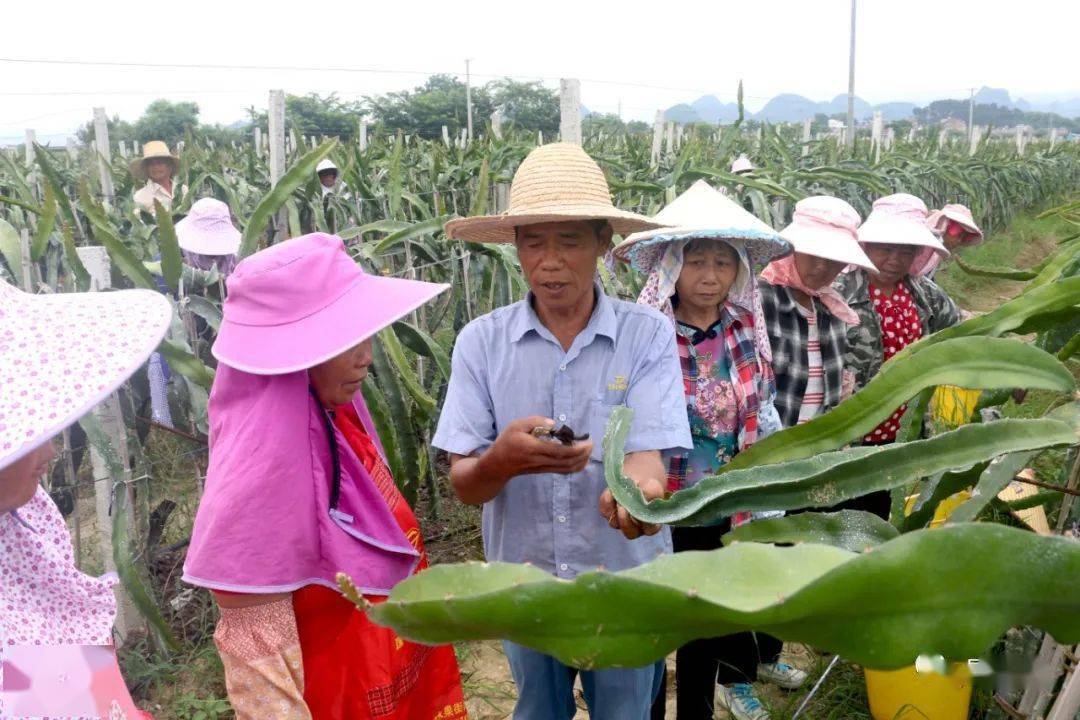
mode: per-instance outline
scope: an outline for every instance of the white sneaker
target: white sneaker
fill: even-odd
[[[771,683],[783,689],[792,690],[799,688],[806,682],[808,676],[806,672],[800,670],[786,663],[778,662],[767,664],[758,664],[757,675],[759,680]]]
[[[756,696],[753,686],[749,684],[736,684],[728,686],[720,686],[719,703],[737,720],[771,720],[771,716]]]

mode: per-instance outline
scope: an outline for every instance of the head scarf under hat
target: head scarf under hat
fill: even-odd
[[[859,229],[859,239],[861,244],[894,244],[919,246],[921,252],[929,252],[947,256],[949,252],[935,235],[928,223],[929,212],[924,202],[915,196],[905,193],[898,193],[877,199],[874,203],[871,213]],[[920,256],[917,252],[907,273],[913,274]]]
[[[756,283],[753,278],[744,243],[736,240],[713,240],[733,248],[738,258],[738,269],[736,278],[720,308],[721,323],[729,356],[730,378],[738,407],[738,415],[742,421],[739,437],[739,448],[744,449],[756,441],[758,434],[759,410],[764,402],[770,402],[773,394],[772,354]],[[657,258],[637,302],[658,309],[677,326],[672,299],[676,294],[676,284],[682,271],[685,248],[694,239],[686,239],[667,243]]]
[[[947,204],[942,209],[931,212],[927,218],[927,224],[937,235],[943,235],[948,229],[951,221],[962,227],[966,234],[959,247],[978,245],[984,240],[984,234],[975,222],[971,210],[962,204]],[[929,247],[920,252],[913,264],[912,274],[925,276],[930,274],[941,264],[942,256]]]
[[[857,231],[861,221],[856,210],[843,200],[826,196],[813,196],[796,203],[792,222],[780,234],[793,245],[796,252],[872,269],[873,265],[859,246]],[[772,261],[760,275],[766,282],[795,289],[819,300],[832,315],[849,325],[859,325],[859,317],[847,304],[837,290],[830,285],[820,288],[810,288],[800,276],[794,254]]]

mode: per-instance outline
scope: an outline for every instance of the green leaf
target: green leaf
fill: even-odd
[[[979,337],[962,338],[929,346],[901,364],[891,359],[864,388],[829,412],[805,424],[790,428],[765,438],[738,455],[720,471],[725,473],[759,464],[803,458],[834,449],[861,438],[913,396],[930,386],[950,384],[967,388],[1005,388],[1022,387],[1048,389],[1066,392],[1074,388],[1075,382],[1067,368],[1049,354],[1015,340]]]
[[[20,243],[20,234],[12,225],[0,217],[0,252],[3,256],[13,276],[21,286],[23,277]]]
[[[488,158],[485,156],[481,163],[477,181],[477,185],[470,212],[471,216],[486,215],[488,206],[488,197],[490,193],[490,175]]]
[[[111,479],[112,517],[111,532],[114,562],[117,574],[135,606],[164,644],[173,650],[179,650],[180,646],[160,612],[153,598],[147,589],[134,563],[133,552],[128,524],[127,491],[124,479],[129,474],[125,467],[125,460],[120,457],[94,414],[88,414],[79,419],[79,424],[85,431],[89,442],[103,458]]]
[[[969,498],[953,510],[948,519],[948,523],[973,522],[980,512],[996,498],[999,492],[1007,486],[1021,469],[1023,469],[1035,454],[1034,452],[1020,452],[995,458],[981,475]]]
[[[43,173],[46,183],[52,186],[54,197],[58,202],[66,220],[74,227],[78,227],[78,221],[74,206],[70,199],[64,191],[65,184],[50,160],[46,151],[39,145],[35,144],[34,151],[36,160]]]
[[[37,220],[37,225],[31,248],[31,259],[36,262],[41,259],[47,247],[49,238],[55,227],[58,209],[51,183],[45,183],[43,205],[42,211]]]
[[[132,282],[138,287],[158,291],[158,287],[151,273],[133,253],[118,238],[114,227],[107,217],[103,208],[93,200],[85,184],[81,184],[79,190],[81,205],[95,231],[95,236],[106,249],[114,265]]]
[[[439,232],[450,216],[441,216],[411,224],[406,227],[393,232],[377,244],[372,252],[375,256],[384,253],[399,243],[406,242],[421,235]]]
[[[450,355],[448,351],[427,333],[420,329],[402,321],[393,323],[393,330],[404,345],[417,354],[430,358],[435,362],[436,366],[443,377],[448,380],[450,376]]]
[[[1076,306],[1080,301],[1080,276],[1068,278],[1024,292],[990,312],[970,319],[926,337],[906,347],[883,365],[883,369],[891,364],[899,364],[905,359],[936,344],[959,338],[973,336],[999,337],[1009,332],[1030,332],[1025,326],[1041,316],[1054,315],[1054,323],[1061,322],[1058,313],[1076,314]]]
[[[261,199],[246,224],[238,256],[243,258],[253,253],[259,249],[270,218],[282,207],[294,191],[310,180],[317,164],[337,146],[337,140],[330,138],[313,151],[304,155],[281,177],[276,185]]]
[[[88,290],[90,286],[90,277],[76,250],[71,226],[66,222],[61,226],[63,240],[64,258],[74,277],[74,283],[77,291],[84,292]]]
[[[813,543],[832,546],[853,552],[862,552],[899,536],[899,531],[889,523],[873,513],[855,510],[843,510],[833,513],[805,513],[755,521],[741,525],[723,536],[722,541],[725,546],[738,542],[779,543]]]
[[[416,403],[424,418],[429,418],[434,413],[436,402],[424,389],[413,368],[406,357],[397,335],[392,329],[383,329],[378,336],[389,361],[393,369],[409,394]]]
[[[616,501],[635,517],[646,522],[689,526],[709,524],[738,512],[827,507],[874,491],[891,489],[937,473],[965,468],[1003,453],[1069,445],[1077,441],[1075,429],[1058,420],[1004,420],[986,424],[967,425],[923,441],[882,446],[860,446],[806,458],[719,473],[669,497],[646,502],[635,484],[622,473],[624,446],[634,412],[625,406],[614,408],[604,437],[604,477]]]
[[[638,667],[661,658],[690,640],[752,630],[837,653],[852,662],[877,669],[911,665],[919,654],[939,654],[952,661],[982,656],[1003,631],[1014,625],[1035,625],[1067,644],[1080,641],[1080,594],[1075,592],[1075,578],[1080,576],[1080,543],[989,524],[966,524],[906,534],[860,555],[813,543],[784,548],[747,542],[711,552],[677,553],[624,572],[587,572],[568,582],[532,566],[495,563],[437,565],[396,585],[386,602],[366,607],[370,618],[409,639],[430,644],[500,638],[523,644],[577,668]]]
[[[204,319],[207,323],[215,332],[219,330],[223,315],[221,308],[218,304],[198,295],[187,295],[184,301],[184,307],[193,313]]]
[[[969,265],[962,260],[958,255],[953,255],[952,259],[964,272],[973,276],[1020,281],[1032,280],[1038,274],[1029,270],[1023,270],[1010,268],[1002,270],[983,268]]]
[[[170,369],[174,370],[194,383],[208,390],[212,387],[215,373],[200,360],[187,350],[170,340],[163,340],[157,351],[168,361]]]
[[[162,276],[169,289],[174,293],[179,293],[179,283],[183,268],[182,256],[171,215],[156,198],[154,204],[158,230],[158,240],[161,257],[161,264]]]

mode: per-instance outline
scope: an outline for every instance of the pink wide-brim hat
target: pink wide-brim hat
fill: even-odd
[[[448,289],[448,285],[377,276],[365,273],[349,256],[340,237],[315,232],[275,245],[242,260],[228,279],[223,318],[212,353],[221,362],[240,371],[260,375],[279,375],[307,369],[333,358],[365,340]]]
[[[866,243],[913,245],[929,248],[943,256],[948,256],[949,252],[927,224],[928,209],[923,201],[912,195],[903,192],[883,197],[874,202],[871,213],[858,230],[859,242]]]
[[[780,236],[791,244],[795,252],[844,263],[877,272],[876,268],[859,245],[858,232],[861,221],[859,214],[850,204],[839,198],[828,196],[811,196],[799,201],[794,208],[792,223],[780,231]]]
[[[211,256],[225,256],[234,254],[239,250],[242,234],[233,226],[228,205],[214,198],[201,198],[192,205],[187,216],[176,224],[175,228],[178,242],[182,249],[194,253]]]
[[[0,469],[7,466],[42,445],[101,402],[142,365],[164,337],[172,317],[172,306],[167,298],[151,290],[127,290],[111,292],[67,293],[31,295],[0,280]]]
[[[942,208],[929,214],[927,219],[927,223],[933,231],[940,235],[946,232],[950,220],[959,224],[972,237],[966,238],[960,246],[976,245],[984,240],[984,234],[975,222],[971,210],[963,204],[947,204]]]

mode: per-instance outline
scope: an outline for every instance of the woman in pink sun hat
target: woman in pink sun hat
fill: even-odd
[[[427,565],[417,520],[396,488],[369,413],[359,391],[371,365],[373,335],[442,292],[449,286],[365,274],[347,254],[340,237],[316,233],[275,245],[240,262],[229,280],[222,324],[212,352],[220,363],[210,397],[210,465],[184,568],[184,581],[212,590],[222,614],[214,637],[225,667],[227,689],[238,718],[387,718],[394,720],[440,717],[455,720],[466,716],[454,648],[415,645],[374,624],[337,590],[336,574],[346,572],[370,602],[381,602],[394,585]]]
[[[854,374],[844,368],[848,328],[859,324],[859,317],[832,285],[845,266],[876,270],[858,243],[858,228],[862,221],[855,209],[839,198],[815,195],[796,203],[792,222],[779,233],[792,244],[795,253],[771,262],[760,275],[759,288],[766,325],[773,354],[777,391],[775,404],[785,428],[806,422],[836,406],[854,388]]]
[[[167,331],[173,311],[165,298],[148,290],[29,295],[0,280],[0,578],[0,717],[66,717],[135,720],[144,716],[133,703],[125,687],[114,655],[112,629],[116,614],[115,573],[98,578],[81,573],[76,566],[70,535],[59,510],[39,483],[54,456],[52,439],[109,395],[143,364]]]
[[[872,212],[859,229],[859,241],[876,270],[856,269],[842,275],[835,286],[859,318],[860,324],[848,327],[848,347],[844,362],[855,374],[856,389],[863,387],[880,369],[883,363],[911,343],[961,321],[960,311],[951,298],[929,278],[915,273],[915,264],[921,253],[932,252],[947,257],[948,251],[928,225],[926,204],[914,196],[901,193],[881,198],[874,203]],[[864,444],[880,445],[894,443],[906,405],[901,407],[863,439]],[[864,508],[887,518],[890,508],[889,492],[882,491],[858,499],[870,505]]]
[[[941,239],[946,249],[952,254],[962,248],[980,244],[984,238],[984,234],[975,222],[971,210],[962,204],[948,204],[941,209],[928,213],[927,224]],[[913,274],[933,278],[940,266],[942,256],[930,248],[921,250],[913,266]]]

